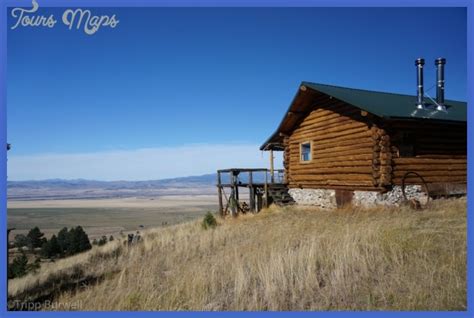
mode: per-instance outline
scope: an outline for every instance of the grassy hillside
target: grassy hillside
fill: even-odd
[[[466,199],[436,201],[428,211],[414,211],[407,208],[362,210],[348,208],[334,212],[300,208],[270,209],[255,215],[244,216],[234,219],[219,220],[217,229],[204,230],[198,221],[147,231],[141,244],[127,248],[120,242],[113,242],[101,248],[44,266],[40,273],[10,281],[9,290],[10,299],[44,299],[54,297],[54,300],[79,304],[81,310],[375,310],[383,309],[402,310],[466,310]],[[50,293],[61,288],[62,292]]]

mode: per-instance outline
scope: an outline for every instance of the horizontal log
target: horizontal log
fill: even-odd
[[[353,186],[370,187],[375,187],[378,185],[374,185],[372,181],[365,181],[361,180],[355,181],[351,181],[343,180],[345,181],[335,180],[324,180],[320,181],[302,180],[300,181],[296,180],[292,180],[291,179],[290,184],[299,185],[307,185],[330,186],[350,186],[355,187]]]
[[[358,143],[361,140],[358,138],[370,138],[370,133],[367,129],[361,128],[356,129],[352,129],[347,131],[343,131],[322,136],[316,136],[309,138],[291,138],[291,143],[299,143],[307,141],[310,139],[314,142],[317,142],[318,145],[321,146],[347,140],[353,140]]]
[[[335,156],[340,156],[349,155],[347,156],[362,154],[370,154],[372,153],[372,149],[368,148],[363,148],[359,149],[353,149],[342,151],[334,151],[333,153],[327,152],[321,153],[315,150],[312,154],[312,158],[315,159],[331,158]],[[296,163],[300,163],[300,159],[299,154],[294,153],[290,155],[290,162]],[[311,162],[306,162],[308,163],[302,163],[304,164],[308,164]]]
[[[307,166],[322,164],[329,164],[333,163],[336,165],[340,164],[340,163],[344,164],[348,164],[352,162],[361,161],[372,161],[372,156],[368,154],[356,154],[358,155],[349,156],[345,155],[325,158],[318,158],[312,159],[314,160],[309,163],[303,164],[299,164],[299,157],[298,160],[298,165],[292,166],[293,167],[300,166],[304,166],[309,165]]]
[[[354,119],[356,112],[354,111],[345,111],[339,112],[336,110],[327,110],[319,109],[310,113],[301,123],[301,127],[309,126],[315,124],[323,122],[327,122],[332,123],[337,122],[338,119],[353,120],[357,120]]]
[[[439,183],[443,182],[454,183],[465,183],[466,181],[466,177],[458,176],[449,177],[445,176],[431,176],[429,177],[424,177],[425,182],[430,183]],[[422,183],[420,179],[415,177],[409,177],[411,178],[406,178],[406,184],[420,184]],[[401,185],[402,183],[402,178],[398,177],[392,179],[392,183],[397,185]]]
[[[466,158],[466,155],[450,155],[432,154],[417,154],[416,158],[422,158],[441,159],[461,159]]]
[[[464,170],[442,171],[438,170],[430,171],[424,170],[426,171],[412,171],[417,173],[423,177],[442,176],[442,177],[447,176],[457,177],[460,176],[466,176],[468,171]],[[395,170],[393,173],[394,178],[401,178],[408,172],[413,170],[402,171],[404,170]]]
[[[372,154],[361,154],[359,153],[355,155],[348,155],[336,156],[329,158],[314,158],[312,162],[310,163],[314,164],[327,163],[332,163],[332,162],[336,163],[343,162],[347,162],[363,160],[372,160]]]
[[[342,119],[351,120],[356,120],[351,117],[356,113],[352,113],[342,114],[335,112],[331,111],[327,111],[323,114],[318,114],[310,115],[302,120],[302,121],[299,126],[299,127],[304,128],[309,126],[316,125],[327,122],[327,121],[336,119],[338,120]]]
[[[343,146],[338,146],[328,147],[321,149],[317,149],[317,145],[315,145],[314,150],[315,155],[326,153],[335,153],[343,151],[352,150],[356,150],[355,154],[356,153],[361,149],[369,149],[369,150],[373,147],[372,142],[368,141],[370,142],[362,142],[358,144],[355,144]]]
[[[365,160],[347,161],[343,161],[335,162],[331,160],[327,160],[329,161],[315,161],[310,163],[312,164],[306,164],[302,165],[292,166],[292,171],[304,171],[309,169],[313,169],[313,167],[322,168],[329,168],[333,167],[338,168],[352,167],[355,169],[357,169],[361,167],[372,167],[372,160]]]
[[[333,154],[333,156],[337,156],[337,154],[343,152],[347,153],[348,151],[353,153],[353,155],[362,154],[373,154],[374,152],[374,147],[369,143],[364,143],[362,147],[351,146],[347,146],[333,147],[329,144],[323,145],[316,144],[313,142],[312,152],[311,152],[313,159],[317,158],[319,156],[323,157],[327,154]],[[290,146],[290,151],[289,156],[291,157],[300,158],[300,144]],[[381,152],[375,152],[380,155],[375,157],[380,157]]]
[[[305,117],[305,121],[309,123],[313,120],[326,117],[325,116],[336,114],[340,117],[343,116],[352,116],[357,114],[357,110],[353,107],[349,106],[342,102],[335,102],[330,105],[326,105],[322,107],[320,106],[314,106],[318,108],[312,111]]]
[[[373,179],[371,174],[355,174],[348,173],[344,174],[310,175],[306,174],[298,175],[292,174],[291,179],[295,181],[319,181],[326,182],[330,183],[334,181],[342,182],[357,181],[368,181],[372,182]]]
[[[348,122],[329,126],[321,126],[311,127],[306,129],[302,129],[294,132],[291,136],[295,139],[310,137],[315,136],[326,136],[332,133],[342,132],[350,129],[354,129],[359,128],[368,130],[367,125],[362,123]]]
[[[368,166],[360,166],[356,167],[352,166],[348,167],[324,167],[314,166],[310,168],[304,169],[293,169],[292,172],[293,175],[311,175],[334,174],[350,173],[357,174],[369,174],[373,170],[371,166],[367,165]]]
[[[349,124],[343,125],[339,127],[329,128],[331,129],[319,128],[314,131],[310,130],[307,130],[292,134],[292,139],[301,139],[310,138],[313,140],[319,140],[327,138],[331,138],[331,136],[347,135],[347,132],[355,132],[368,131],[366,124],[351,123]]]
[[[415,157],[410,157],[394,158],[393,161],[395,165],[418,164],[447,164],[445,165],[454,164],[462,164],[467,162],[467,158],[465,156],[462,158],[437,158]]]
[[[335,141],[328,143],[331,147],[339,147],[344,146],[353,145],[357,144],[356,140],[357,141],[364,144],[366,143],[368,144],[373,142],[371,139],[366,136],[365,138],[355,138],[339,141]],[[291,144],[289,144],[289,148],[288,146],[285,151],[290,151],[290,147],[295,147],[297,148],[299,152],[299,147],[300,143],[294,142]],[[314,146],[317,147],[320,145],[325,145],[320,142],[316,143],[314,143]]]
[[[331,129],[336,129],[345,125],[348,125],[358,123],[360,127],[361,126],[368,126],[365,124],[356,122],[350,119],[342,118],[336,118],[332,120],[323,121],[320,123],[313,124],[305,126],[300,126],[296,129],[293,131],[292,135],[296,136],[310,132],[313,133],[324,131]]]
[[[466,171],[467,169],[467,164],[432,164],[426,165],[428,164],[419,163],[421,164],[408,164],[402,165],[394,164],[394,171],[457,171],[461,170],[462,171]]]
[[[290,182],[288,186],[289,186],[289,188],[297,189],[301,188],[308,189],[326,189],[340,190],[363,191],[374,191],[378,192],[385,191],[385,188],[371,186],[359,185],[354,185],[340,186],[334,185],[330,186],[317,184],[313,183],[294,183]]]

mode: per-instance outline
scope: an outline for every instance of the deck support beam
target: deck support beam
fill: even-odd
[[[255,190],[253,184],[253,173],[251,170],[249,173],[249,181],[248,179],[249,187],[249,208],[250,212],[254,212],[255,210]]]
[[[222,196],[222,189],[221,174],[218,170],[217,175],[217,183],[218,191],[219,209],[219,214],[222,216],[224,216],[224,212]]]
[[[273,151],[271,148],[270,153],[270,179],[271,183],[274,183],[274,158]]]

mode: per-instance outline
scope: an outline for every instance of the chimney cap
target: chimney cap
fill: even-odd
[[[419,58],[415,60],[415,65],[423,65],[425,64],[425,60],[423,58]]]
[[[446,59],[444,58],[437,58],[435,61],[435,65],[446,64]]]

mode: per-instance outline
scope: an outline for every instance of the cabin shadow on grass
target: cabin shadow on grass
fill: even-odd
[[[37,274],[9,281],[9,299],[17,299],[48,282],[50,276],[59,271],[65,273],[73,267],[80,267],[85,276],[94,273],[102,280],[56,294],[54,300],[63,303],[81,303],[79,310],[466,310],[466,198],[434,201],[428,210],[414,211],[407,207],[366,209],[347,206],[337,211],[326,211],[313,208],[271,206],[259,213],[217,219],[218,224],[214,229],[203,230],[200,220],[169,227],[143,231],[143,241],[135,246],[129,247],[113,242],[69,260],[65,259],[42,270]]]

